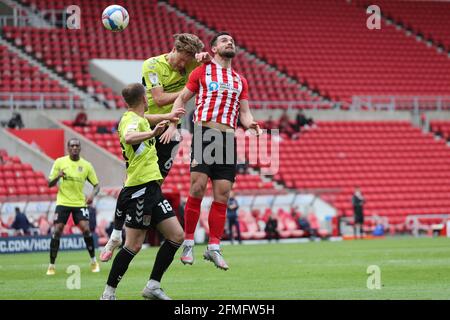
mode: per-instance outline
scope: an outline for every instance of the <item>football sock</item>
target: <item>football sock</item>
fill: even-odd
[[[55,264],[55,262],[57,255],[60,243],[59,237],[58,239],[52,237],[50,244],[50,262],[51,264]]]
[[[118,253],[115,258],[112,265],[108,278],[107,283],[110,287],[116,288],[118,284],[127,270],[130,263],[136,254],[132,251],[125,247],[123,247]]]
[[[94,258],[95,256],[95,250],[93,237],[91,234],[90,236],[86,236],[85,235],[84,240],[86,244],[86,247],[88,251],[91,258]]]
[[[154,280],[160,282],[163,275],[172,262],[175,254],[177,250],[181,244],[168,240],[166,240],[161,246],[157,254],[151,275],[149,280]]]
[[[185,215],[184,219],[185,223],[185,240],[193,240],[195,231],[200,215],[201,205],[202,199],[189,196],[185,208]]]
[[[227,204],[220,203],[213,200],[210,211],[209,215],[208,220],[210,231],[209,244],[220,244],[220,240],[223,234],[226,220],[226,216]]]

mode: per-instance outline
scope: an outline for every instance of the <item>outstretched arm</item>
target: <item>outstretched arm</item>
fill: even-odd
[[[257,135],[261,134],[261,130],[258,124],[254,119],[252,114],[251,113],[249,106],[248,100],[241,100],[240,103],[240,121],[242,125],[243,125],[245,129],[253,129],[256,131],[256,135]]]

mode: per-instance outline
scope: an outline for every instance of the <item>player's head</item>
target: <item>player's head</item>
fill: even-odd
[[[183,33],[179,34],[174,34],[174,46],[171,53],[171,64],[174,69],[179,70],[184,70],[187,64],[191,62],[194,58],[195,54],[199,53],[203,50],[204,46],[203,42],[195,35],[187,33]]]
[[[145,87],[140,83],[134,83],[127,85],[122,91],[122,95],[129,108],[135,109],[143,105],[147,107],[147,101]]]
[[[79,139],[76,138],[72,138],[68,140],[67,145],[69,154],[71,158],[78,157],[80,153],[81,149],[81,144]]]
[[[236,54],[236,49],[234,40],[230,34],[226,32],[218,32],[212,39],[210,43],[212,53],[213,52],[215,56],[216,54],[224,58],[233,58]]]

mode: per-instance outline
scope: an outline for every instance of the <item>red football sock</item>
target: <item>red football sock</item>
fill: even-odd
[[[189,196],[185,208],[184,220],[185,240],[194,240],[194,235],[195,231],[200,215],[201,205],[202,199]]]
[[[220,244],[220,240],[223,234],[225,226],[226,216],[227,204],[220,203],[214,201],[212,203],[208,219],[209,227],[210,231],[209,240],[209,244]]]

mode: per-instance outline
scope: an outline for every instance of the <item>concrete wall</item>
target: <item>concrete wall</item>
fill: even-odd
[[[89,63],[89,69],[91,74],[96,80],[101,81],[109,86],[115,92],[120,95],[123,88],[128,84],[137,82],[141,84],[142,78],[142,68],[143,60],[129,60],[107,59],[92,59]]]

